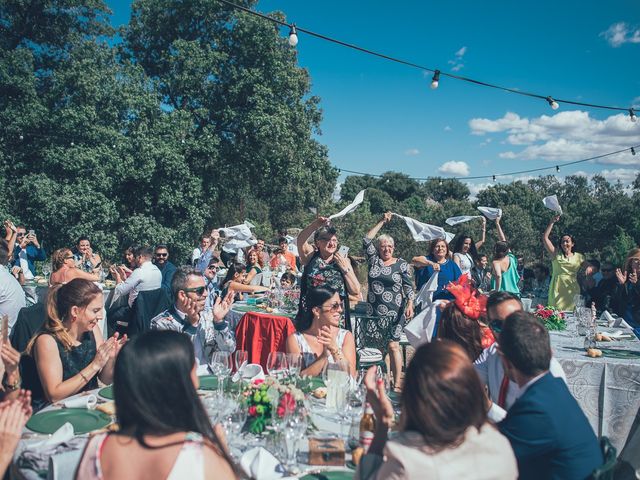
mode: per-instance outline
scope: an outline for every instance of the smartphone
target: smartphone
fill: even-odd
[[[28,235],[30,236],[34,236],[35,235],[35,231],[32,229],[28,231]]]
[[[342,256],[342,257],[347,258],[349,250],[349,247],[344,245],[342,245],[339,249],[338,253]]]

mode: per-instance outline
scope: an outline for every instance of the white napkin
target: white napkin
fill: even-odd
[[[63,425],[51,435],[48,439],[36,442],[29,443],[25,450],[32,450],[34,451],[52,447],[64,442],[71,440],[75,436],[73,425],[68,422]]]
[[[84,450],[82,447],[77,449],[68,451],[51,456],[49,460],[49,466],[47,474],[47,480],[53,480],[70,479],[75,477],[75,471],[81,459]]]
[[[502,212],[501,208],[497,208],[480,206],[476,208],[486,217],[491,220],[496,220],[497,218],[502,216]]]
[[[62,404],[65,408],[79,408],[94,409],[97,404],[97,397],[93,394],[88,395],[78,396],[77,397],[68,399],[63,401]]]
[[[364,194],[367,189],[363,189],[357,194],[352,203],[347,206],[339,212],[330,216],[329,215],[329,219],[333,219],[342,217],[349,213],[353,212],[364,200]]]
[[[445,239],[448,243],[454,236],[454,234],[448,233],[441,227],[436,226],[417,221],[417,220],[394,213],[393,215],[403,219],[410,231],[412,236],[415,241],[429,241],[437,239]]]
[[[450,217],[445,220],[445,222],[449,225],[453,226],[462,223],[464,223],[477,218],[482,218],[482,216],[475,216],[463,215],[465,216],[460,216]]]
[[[430,278],[425,282],[416,296],[415,301],[416,306],[421,304],[425,306],[430,304],[432,300],[433,293],[437,290],[438,286],[439,271],[434,271]]]
[[[436,321],[436,317],[438,306],[444,301],[440,300],[436,300],[434,303],[426,307],[407,324],[404,329],[407,339],[412,346],[416,348],[423,344],[431,341]]]
[[[543,203],[545,207],[560,214],[562,216],[563,212],[556,195],[550,195],[552,196],[548,196],[543,199]]]
[[[601,321],[605,321],[607,322],[607,326],[612,327],[613,327],[616,320],[615,320],[609,312],[605,310],[605,311],[602,312],[601,317]],[[618,320],[618,327],[620,322]]]
[[[242,378],[248,381],[252,381],[265,378],[264,372],[261,365],[257,364],[246,364],[242,369]]]
[[[262,447],[254,447],[243,454],[240,460],[241,467],[246,475],[250,478],[257,480],[264,480],[279,479],[285,477],[286,470],[272,454]]]

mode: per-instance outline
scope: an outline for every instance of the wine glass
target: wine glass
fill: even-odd
[[[288,365],[288,375],[295,380],[299,375],[302,368],[302,355],[299,353],[287,353],[286,357]]]
[[[268,374],[278,379],[283,378],[286,374],[288,370],[288,366],[286,353],[282,352],[270,352],[268,356],[267,363],[266,367]]]
[[[231,356],[229,352],[217,351],[213,353],[209,367],[213,373],[217,378],[218,388],[218,392],[221,396],[223,392],[223,386],[225,378],[230,375],[231,369]]]
[[[52,272],[52,267],[50,263],[46,262],[42,265],[42,272],[46,279],[48,280],[50,275]]]
[[[248,362],[248,352],[243,350],[238,350],[234,353],[234,357],[235,371],[237,372],[241,372],[241,371]]]
[[[346,394],[351,383],[351,377],[348,362],[341,360],[336,362],[327,364],[324,368],[322,374],[324,382],[327,387],[326,408],[332,410],[342,411],[345,400]]]

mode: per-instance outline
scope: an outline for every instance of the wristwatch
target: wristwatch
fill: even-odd
[[[9,391],[13,391],[17,390],[20,386],[21,382],[19,376],[17,379],[13,384],[9,384],[6,379],[6,375],[4,375],[2,381],[2,385],[5,389]]]

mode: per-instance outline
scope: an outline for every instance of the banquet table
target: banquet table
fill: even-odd
[[[636,469],[640,467],[640,430],[637,426],[640,422],[640,342],[631,329],[624,327],[606,327],[598,326],[598,332],[613,334],[618,332],[626,338],[603,342],[598,342],[597,348],[604,352],[604,356],[593,358],[587,356],[584,347],[585,338],[569,331],[556,332],[552,331],[550,335],[553,354],[562,366],[566,376],[569,389],[578,402],[598,437],[608,437],[617,450],[622,460],[630,462]]]
[[[37,472],[33,469],[24,467],[24,461],[20,459],[21,454],[36,442],[50,439],[52,435],[40,434],[25,428],[10,469],[10,478],[14,480],[33,480],[45,478],[51,478],[55,480],[71,480],[86,444],[92,433],[86,433],[74,436],[59,448],[58,452],[48,458],[48,468]],[[305,439],[312,437],[329,438],[347,438],[353,425],[357,428],[359,418],[354,418],[351,423],[344,421],[344,417],[335,412],[329,411],[324,407],[324,400],[314,399],[311,403],[310,417],[313,425],[312,430],[308,430]],[[272,437],[257,436],[246,433],[241,438],[229,444],[230,450],[236,460],[249,449],[258,446],[265,447],[269,452],[278,446]],[[347,467],[313,466],[308,464],[308,441],[301,441],[298,456],[299,476],[320,471],[331,471],[344,474],[344,478],[351,478],[354,472]],[[82,398],[92,394],[98,397],[98,405],[112,400],[113,395],[111,387],[101,388],[75,395],[66,400]],[[211,376],[201,377],[201,388],[198,393],[203,399],[214,391],[217,383]],[[46,407],[40,412],[62,411],[61,402]],[[350,454],[345,459],[350,460]]]

